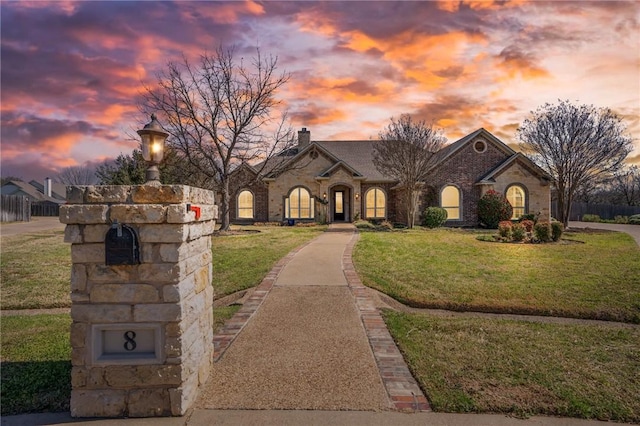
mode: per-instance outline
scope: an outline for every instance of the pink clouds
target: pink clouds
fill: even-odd
[[[65,166],[131,151],[137,145],[128,136],[146,120],[136,105],[145,84],[154,84],[155,76],[170,60],[181,60],[182,54],[194,63],[201,52],[214,50],[220,43],[237,45],[237,54],[249,58],[258,44],[262,52],[279,56],[282,68],[291,71],[293,77],[280,93],[295,127],[308,126],[317,139],[376,137],[391,116],[410,113],[443,127],[450,140],[483,126],[510,143],[518,123],[536,106],[562,98],[609,107],[623,115],[639,145],[629,159],[640,159],[640,108],[639,55],[640,5],[635,2],[546,2],[465,0],[429,2],[54,2],[1,2],[2,94],[2,173],[28,166],[35,178]]]

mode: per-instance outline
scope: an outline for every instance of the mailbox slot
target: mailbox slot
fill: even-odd
[[[105,261],[106,265],[134,265],[140,263],[139,246],[137,235],[134,229],[127,225],[122,224],[115,222],[110,228],[105,237]]]

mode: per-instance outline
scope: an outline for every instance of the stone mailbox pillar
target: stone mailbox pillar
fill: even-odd
[[[183,415],[196,399],[198,386],[209,376],[213,355],[212,272],[211,238],[217,216],[213,192],[183,185],[73,186],[67,189],[67,204],[60,208],[60,221],[66,224],[65,241],[72,244],[71,309],[72,382],[71,413],[72,417],[141,417]]]

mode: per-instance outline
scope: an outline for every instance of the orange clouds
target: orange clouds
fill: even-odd
[[[475,10],[483,10],[481,9],[495,10],[501,8],[520,6],[529,0],[509,0],[505,1],[479,0],[438,0],[437,3],[439,9],[449,12],[456,12],[465,7]]]

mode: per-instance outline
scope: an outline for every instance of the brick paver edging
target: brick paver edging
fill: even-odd
[[[295,254],[310,243],[314,239],[294,249],[278,261],[253,292],[245,301],[240,309],[231,319],[227,320],[223,326],[213,337],[214,350],[213,361],[216,362],[220,360],[228,348],[248,322],[263,302],[271,290],[278,276],[284,267],[288,264]]]
[[[353,249],[359,237],[359,233],[354,233],[343,254],[343,264],[344,274],[351,290],[356,300],[356,304],[358,309],[384,385],[393,408],[402,411],[422,412],[431,410],[427,399],[416,382],[391,336],[367,289],[362,283],[354,267],[352,260]]]

